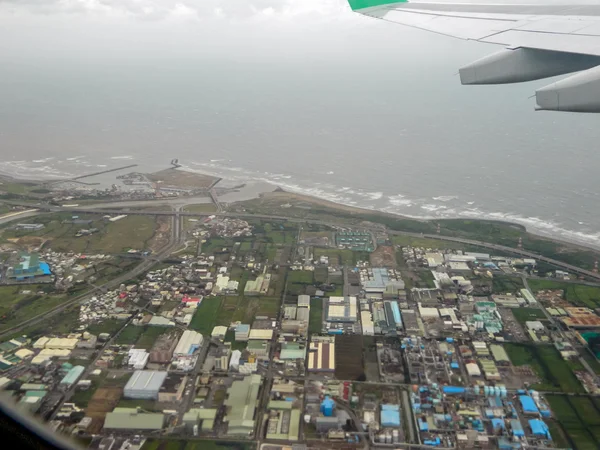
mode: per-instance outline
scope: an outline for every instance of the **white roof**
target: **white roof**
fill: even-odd
[[[465,366],[467,371],[470,376],[479,376],[481,375],[481,371],[476,363],[472,362],[473,363],[467,363]]]
[[[418,306],[420,315],[423,317],[439,317],[439,312],[437,308],[431,307],[423,307],[421,303],[419,303]]]
[[[271,329],[252,329],[247,337],[251,340],[268,340],[272,339],[273,334],[273,330]]]
[[[227,327],[223,326],[215,326],[212,331],[211,335],[212,337],[223,336],[227,333]]]
[[[177,345],[174,352],[175,355],[184,355],[189,354],[193,346],[200,346],[203,341],[203,336],[195,331],[191,330],[185,330]]]

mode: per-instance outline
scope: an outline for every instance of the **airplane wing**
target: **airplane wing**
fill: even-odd
[[[569,4],[567,0],[447,0],[348,0],[353,10],[364,15],[456,38],[503,45],[505,49],[467,65],[459,70],[462,84],[494,84],[524,82],[575,72],[580,72],[537,90],[536,95],[537,109],[580,112],[600,112],[600,0],[576,0],[576,4]]]

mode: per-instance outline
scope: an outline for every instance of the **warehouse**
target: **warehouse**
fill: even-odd
[[[381,427],[400,427],[400,409],[399,405],[387,404],[383,404],[381,407]]]
[[[167,375],[167,372],[153,371],[139,370],[134,372],[134,373],[127,383],[124,389],[124,397],[132,399],[149,399],[154,400],[158,399],[158,395],[161,387]]]
[[[300,295],[298,296],[297,307],[299,308],[303,307],[310,308],[310,296],[308,295]]]
[[[314,340],[310,343],[308,355],[308,371],[313,372],[335,372],[335,345],[333,340]]]
[[[235,341],[238,342],[244,342],[248,341],[249,337],[250,329],[250,325],[248,324],[240,324],[236,326],[235,331]]]
[[[238,435],[246,436],[252,434],[254,430],[256,409],[258,405],[258,396],[262,381],[261,375],[250,375],[241,380],[236,380],[227,391],[228,397],[223,404],[228,408],[224,420],[228,425],[227,435],[231,436]]]
[[[172,359],[173,352],[177,344],[176,338],[170,334],[164,334],[158,337],[153,346],[150,352],[149,358],[149,362],[154,363],[170,363]]]
[[[202,432],[208,432],[212,431],[217,413],[217,409],[201,408],[193,408],[184,414],[183,419],[183,423],[185,427],[188,432],[194,432],[194,426],[198,425]]]
[[[201,334],[191,330],[186,330],[183,334],[178,343],[173,353],[173,357],[177,358],[188,357],[192,357],[195,352],[202,346],[203,341],[203,337]]]
[[[491,344],[490,349],[495,361],[500,365],[510,365],[510,360],[507,353],[503,347],[503,346],[496,344]]]
[[[104,425],[104,429],[117,431],[140,430],[146,431],[161,430],[164,425],[164,414],[160,413],[144,413],[138,412],[136,408],[116,408],[111,412],[106,414]]]
[[[246,348],[248,352],[252,353],[258,358],[266,358],[269,352],[269,343],[264,340],[254,340],[249,342]]]
[[[356,297],[330,297],[326,302],[327,313],[326,316],[328,322],[356,322],[357,318],[357,301]]]
[[[271,329],[261,329],[253,328],[250,332],[248,338],[250,340],[271,340],[273,336],[273,330]]]
[[[180,375],[176,374],[169,374],[161,385],[158,395],[158,402],[177,402],[181,400],[188,380],[187,376]]]
[[[135,349],[131,348],[128,353],[128,365],[133,367],[136,370],[140,370],[144,369],[148,361],[149,357],[149,353],[142,349]]]
[[[65,387],[68,388],[74,385],[83,373],[85,369],[83,366],[75,366],[71,368],[60,382],[61,387]]]

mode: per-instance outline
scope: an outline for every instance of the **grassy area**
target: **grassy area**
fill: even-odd
[[[0,286],[0,331],[12,327],[29,319],[44,313],[69,300],[69,296],[65,294],[56,294],[52,285],[48,284],[43,284],[39,285],[24,285]]]
[[[295,270],[291,270],[288,275],[288,282],[294,283],[307,284],[312,284],[314,281],[313,275],[314,275],[313,271]]]
[[[492,280],[492,288],[494,293],[506,293],[510,292],[513,293],[525,287],[524,286],[522,279],[517,277],[504,276],[500,275],[499,276],[495,275]]]
[[[205,213],[209,213],[216,212],[217,210],[216,206],[212,203],[203,203],[199,204],[194,204],[185,206],[183,209],[186,212],[202,214]]]
[[[189,328],[205,335],[210,335],[217,321],[217,317],[223,298],[219,297],[205,297],[197,309],[189,326]]]
[[[125,345],[133,345],[137,348],[146,349],[150,349],[158,337],[166,332],[170,328],[157,326],[142,326],[128,325],[118,336],[115,341],[116,344]]]
[[[581,354],[583,358],[590,366],[594,371],[596,374],[600,376],[600,361],[596,358],[588,351],[584,348],[581,352]]]
[[[540,379],[540,382],[532,387],[542,391],[573,392],[576,393],[584,393],[585,391],[580,383],[575,376],[569,363],[562,359],[559,352],[551,345],[539,345],[511,344],[505,344],[505,348],[513,365],[517,366],[526,365],[530,365],[534,370]]]
[[[72,215],[68,213],[59,213],[49,215],[37,216],[29,222],[45,224],[43,229],[34,231],[5,229],[2,234],[2,239],[24,240],[41,242],[50,241],[48,246],[56,251],[65,252],[69,251],[95,253],[118,253],[133,249],[143,250],[147,248],[148,242],[154,236],[157,225],[156,218],[152,216],[131,215],[115,222],[110,222],[95,214],[82,214],[78,216],[80,220],[91,220],[91,224],[73,224],[68,222],[72,220]],[[87,236],[76,237],[76,233],[81,229],[98,228],[97,232]]]
[[[329,259],[329,265],[341,265],[354,267],[357,261],[361,259],[365,252],[355,252],[351,250],[345,249],[322,248],[318,248],[314,247],[314,259],[317,260],[322,256],[327,256]]]
[[[569,302],[579,306],[585,306],[593,309],[600,307],[600,287],[572,283],[568,283],[552,280],[542,280],[534,279],[527,282],[535,293],[540,290],[555,289],[563,290],[565,299]]]
[[[395,245],[427,248],[434,249],[463,249],[465,245],[455,242],[448,241],[426,238],[400,235],[392,236],[392,241]]]
[[[108,333],[111,335],[115,334],[125,323],[125,320],[112,319],[108,319],[98,323],[92,324],[88,326],[87,331],[93,334],[97,335],[101,333]]]
[[[512,308],[511,310],[513,315],[517,321],[523,324],[527,321],[546,320],[546,317],[542,310],[537,308],[523,307],[518,308]]]
[[[590,398],[582,397],[570,397],[551,395],[547,395],[547,399],[554,414],[564,432],[566,439],[571,447],[577,450],[588,450],[597,449],[600,436],[600,412]]]
[[[323,299],[312,298],[310,304],[309,329],[309,333],[314,334],[318,334],[322,331],[323,309]]]
[[[216,440],[201,439],[171,440],[147,439],[141,450],[255,450],[257,445],[253,442],[230,442],[222,440],[214,441]]]

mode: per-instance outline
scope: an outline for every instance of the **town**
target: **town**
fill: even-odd
[[[600,336],[600,280],[587,278],[539,260],[444,239],[394,231],[367,221],[354,223],[266,218],[245,213],[183,213],[168,220],[155,213],[84,211],[52,212],[3,224],[0,334],[0,390],[23,413],[34,415],[56,431],[94,449],[163,449],[166,442],[179,448],[231,445],[243,448],[472,448],[493,449],[596,448],[600,434],[600,366],[591,344]]]

